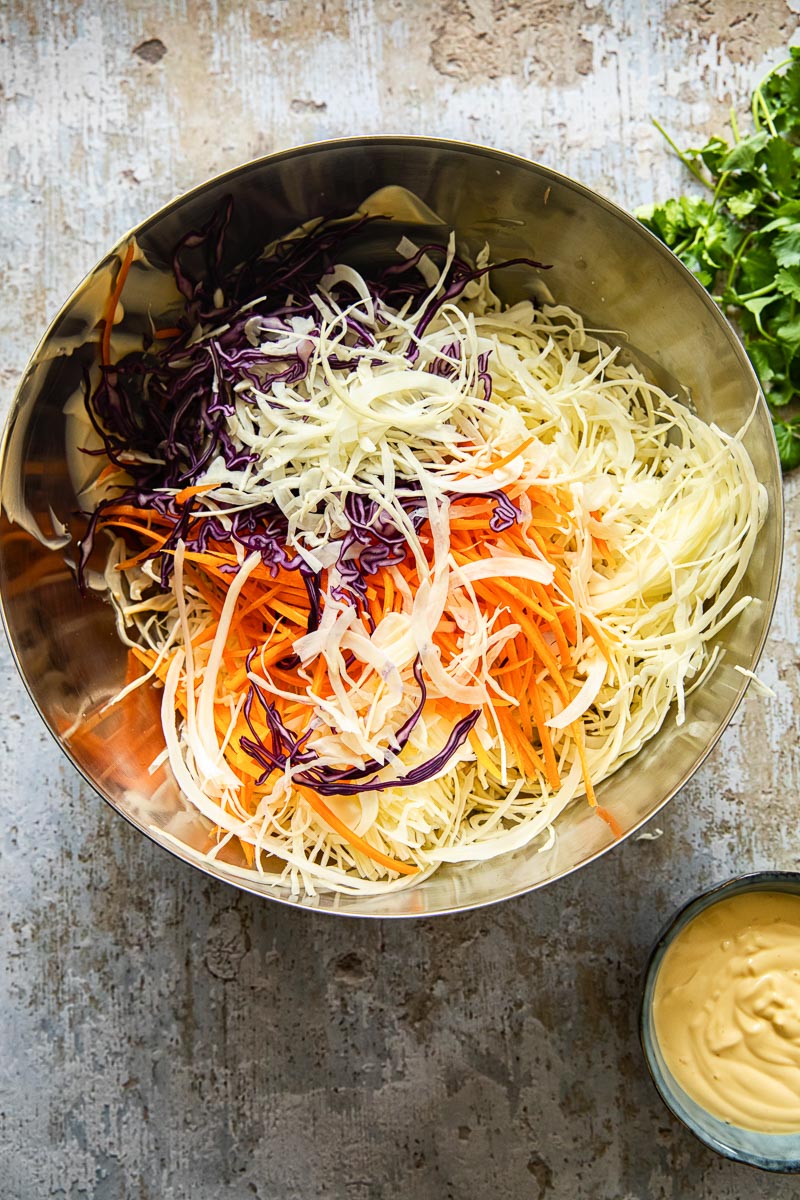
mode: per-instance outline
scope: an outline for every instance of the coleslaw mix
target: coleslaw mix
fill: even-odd
[[[209,858],[237,846],[244,869],[297,895],[324,889],[366,894],[413,885],[445,863],[468,864],[520,848],[547,834],[563,808],[581,794],[596,807],[594,788],[655,734],[671,710],[681,723],[686,692],[714,665],[710,640],[750,602],[738,592],[767,504],[741,441],[706,423],[655,385],[564,304],[501,303],[491,288],[488,250],[471,267],[449,246],[400,243],[396,263],[368,278],[343,261],[346,241],[360,226],[319,222],[224,278],[219,267],[227,210],[176,248],[174,276],[185,306],[175,327],[156,329],[146,348],[114,361],[112,328],[136,246],[123,257],[103,327],[100,377],[85,398],[97,468],[81,499],[90,517],[79,566],[80,583],[107,591],[135,668],[123,693],[150,683],[162,688],[163,754],[186,799],[209,823]],[[199,253],[206,261],[194,276],[187,266]]]

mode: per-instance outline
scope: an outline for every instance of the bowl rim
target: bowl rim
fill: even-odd
[[[577,180],[534,159],[486,145],[418,134],[374,134],[342,137],[302,143],[251,159],[218,173],[176,195],[135,225],[131,226],[79,281],[53,316],[31,354],[13,396],[0,439],[0,478],[4,470],[9,439],[25,384],[60,320],[98,271],[120,254],[128,239],[145,234],[151,226],[210,189],[271,164],[333,150],[366,149],[373,147],[439,148],[511,165],[544,177],[598,205],[643,239],[683,277],[683,283],[693,290],[713,322],[717,324],[744,374],[750,377],[755,398],[754,408],[768,412],[764,394],[754,369],[733,327],[702,285],[671,250],[624,208]],[[101,791],[49,723],[24,672],[11,637],[4,599],[0,588],[0,617],[14,663],[34,706],[51,736],[88,785],[120,816],[160,848],[207,875],[263,899],[273,900],[291,907],[359,919],[400,920],[451,915],[479,909],[520,897],[556,882],[591,864],[640,830],[668,804],[707,760],[730,724],[745,695],[750,681],[744,674],[717,729],[690,766],[650,812],[630,827],[621,838],[616,837],[550,878],[514,888],[503,895],[416,912],[356,912],[331,905],[323,907],[276,891],[268,893],[203,859],[190,848],[168,837],[162,837]],[[775,610],[785,547],[785,506],[781,486],[775,491],[776,517],[780,531],[778,551],[773,561],[764,623],[752,653],[752,667],[757,666],[766,644]],[[777,480],[781,478],[777,444],[770,448]]]
[[[786,1160],[731,1146],[694,1124],[688,1114],[677,1108],[661,1078],[662,1072],[651,1051],[657,1044],[657,1039],[649,1033],[647,1026],[652,1017],[652,1006],[655,983],[665,954],[677,934],[698,915],[725,899],[727,895],[761,891],[785,891],[800,896],[800,872],[765,869],[735,875],[693,895],[678,907],[660,931],[649,953],[642,979],[638,1026],[638,1033],[642,1055],[651,1081],[662,1102],[676,1120],[703,1144],[728,1160],[770,1173],[800,1174],[800,1149],[793,1159]],[[721,1122],[734,1131],[738,1130],[772,1139],[792,1138],[800,1146],[800,1133],[769,1134],[761,1131],[751,1131],[727,1122]],[[684,1093],[684,1089],[675,1081],[676,1092]],[[776,1140],[775,1149],[780,1147]]]

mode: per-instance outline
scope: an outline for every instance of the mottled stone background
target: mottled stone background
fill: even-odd
[[[149,844],[104,806],[60,755],[33,711],[4,645],[0,652],[0,1198],[22,1200],[130,1197],[143,1200],[366,1200],[401,1196],[424,1200],[675,1200],[797,1197],[800,1184],[731,1166],[703,1148],[664,1111],[645,1074],[636,1037],[637,997],[647,948],[674,906],[692,892],[741,869],[798,864],[798,531],[800,479],[787,482],[787,561],[776,622],[761,672],[776,698],[750,695],[713,757],[655,823],[664,836],[631,842],[571,879],[521,900],[475,914],[408,925],[337,921],[260,902],[208,881]],[[158,1],[0,0],[0,404],[3,410],[46,322],[86,270],[127,228],[178,192],[251,156],[310,140],[358,132],[424,132],[492,144],[538,158],[629,206],[687,185],[649,121],[658,114],[682,143],[716,130],[798,31],[796,11],[782,0],[446,0],[442,3],[365,0]]]

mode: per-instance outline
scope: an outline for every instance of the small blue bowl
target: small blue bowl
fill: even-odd
[[[645,1060],[654,1084],[666,1106],[702,1142],[718,1153],[737,1162],[773,1172],[800,1173],[800,1133],[772,1134],[745,1129],[715,1117],[695,1101],[676,1081],[666,1065],[656,1037],[653,1012],[653,1001],[656,979],[665,954],[673,940],[690,921],[707,908],[726,898],[743,893],[756,891],[785,892],[800,895],[800,873],[767,871],[739,876],[696,897],[680,909],[661,933],[651,953],[646,972],[640,1018],[640,1037]]]

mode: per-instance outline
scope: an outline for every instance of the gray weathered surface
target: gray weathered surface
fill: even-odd
[[[675,905],[693,891],[742,869],[797,865],[798,561],[800,479],[788,483],[787,559],[778,614],[761,673],[776,698],[750,695],[712,759],[655,823],[664,831],[657,841],[632,841],[575,877],[518,902],[457,918],[403,925],[337,921],[258,902],[183,868],[132,831],[77,778],[35,716],[5,647],[0,652],[0,1023],[0,1197],[4,1200],[140,1197],[147,1200],[270,1200],[507,1197],[511,1200],[794,1197],[798,1185],[740,1169],[708,1153],[667,1115],[646,1077],[636,1038],[636,1000],[647,947]],[[136,2],[6,0],[0,7],[0,391],[3,412],[44,324],[86,269],[129,226],[179,191],[252,155],[308,140],[356,132],[425,132],[496,144],[561,168],[629,206],[686,184],[648,122],[657,112],[682,141],[705,137],[796,33],[798,21],[783,0],[638,3],[634,0],[447,0],[442,5],[391,0]]]

